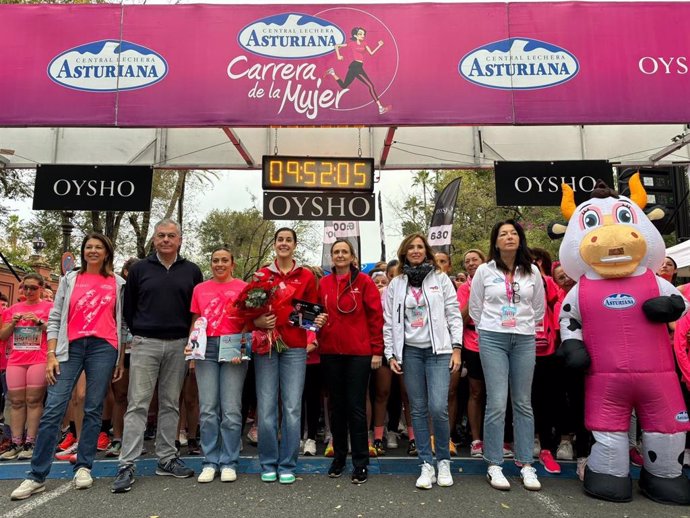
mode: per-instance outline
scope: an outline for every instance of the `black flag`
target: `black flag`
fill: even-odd
[[[429,230],[428,240],[430,245],[436,250],[444,252],[450,255],[450,250],[454,212],[461,180],[461,178],[457,178],[448,184],[443,191],[437,198]]]

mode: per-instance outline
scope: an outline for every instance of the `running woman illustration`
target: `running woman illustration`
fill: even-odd
[[[364,69],[364,64],[365,52],[372,56],[383,46],[384,42],[380,39],[377,45],[373,50],[365,43],[366,30],[362,27],[354,27],[351,32],[351,39],[354,43],[335,44],[335,48],[337,59],[341,62],[344,58],[340,51],[343,48],[349,48],[352,56],[352,61],[349,66],[345,80],[341,80],[332,67],[327,70],[326,75],[331,75],[342,89],[346,89],[356,79],[362,82],[367,88],[372,98],[376,102],[380,115],[384,114],[390,110],[392,106],[383,106],[376,91],[375,86],[366,73]]]

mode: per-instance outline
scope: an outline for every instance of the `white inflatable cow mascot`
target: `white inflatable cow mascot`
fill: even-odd
[[[585,471],[584,488],[589,495],[609,501],[623,502],[632,500],[632,483],[629,473],[628,432],[631,413],[635,409],[643,431],[643,465],[639,483],[641,491],[652,500],[667,504],[690,505],[690,481],[682,472],[685,435],[690,426],[675,367],[672,347],[666,323],[677,320],[686,310],[684,299],[670,283],[655,275],[664,258],[665,246],[662,237],[642,210],[646,202],[646,194],[637,173],[630,181],[631,197],[620,196],[600,180],[590,200],[576,207],[572,189],[564,184],[561,208],[568,224],[560,250],[560,260],[567,275],[578,281],[563,302],[560,318],[562,344],[559,353],[570,368],[587,368],[585,396],[585,425],[593,433],[595,440]]]

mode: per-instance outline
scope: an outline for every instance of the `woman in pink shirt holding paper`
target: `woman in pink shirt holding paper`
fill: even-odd
[[[206,345],[203,359],[194,359],[200,404],[200,441],[204,458],[202,471],[198,478],[199,483],[211,483],[219,471],[222,483],[236,481],[240,447],[242,420],[242,392],[248,364],[241,360],[239,352],[232,349],[226,351],[225,344],[239,343],[245,320],[228,315],[228,310],[248,283],[233,277],[235,264],[232,252],[227,247],[219,247],[211,253],[211,265],[213,278],[194,287],[191,305],[193,316],[191,330],[199,318],[206,318]],[[186,355],[192,354],[192,348],[189,344],[185,350]],[[251,343],[251,337],[247,336],[247,348]]]
[[[45,280],[37,273],[30,273],[23,278],[22,288],[27,300],[13,305],[4,311],[0,340],[8,340],[9,356],[7,361],[6,378],[8,389],[8,397],[11,404],[11,417],[10,421],[12,440],[10,448],[0,456],[0,460],[30,459],[33,454],[34,445],[43,408],[43,400],[46,384],[45,374],[46,360],[46,323],[53,304],[41,298]]]

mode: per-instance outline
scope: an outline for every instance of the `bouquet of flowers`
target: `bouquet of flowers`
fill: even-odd
[[[235,301],[226,308],[228,313],[232,316],[237,317],[249,322],[266,313],[273,313],[276,317],[276,326],[272,329],[259,329],[254,331],[251,350],[259,354],[269,354],[274,350],[279,353],[288,349],[277,330],[277,326],[286,323],[293,309],[291,302],[295,291],[294,287],[289,286],[279,280],[274,280],[272,276],[267,278],[263,273],[257,272],[250,283],[244,288]]]

